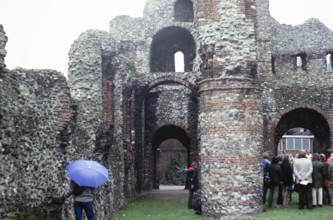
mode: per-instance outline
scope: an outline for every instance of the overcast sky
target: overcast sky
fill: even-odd
[[[40,69],[55,69],[67,75],[68,53],[71,45],[80,34],[86,30],[91,29],[98,29],[108,31],[109,20],[118,15],[129,15],[133,17],[141,17],[146,0],[48,0],[0,0],[0,24],[3,24],[8,40],[6,47],[7,53],[5,60],[8,69],[12,69],[18,67]],[[311,17],[316,17],[333,31],[333,0],[270,0],[270,9],[271,15],[281,23],[296,25]]]

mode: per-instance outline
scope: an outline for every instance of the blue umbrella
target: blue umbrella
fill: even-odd
[[[78,160],[68,165],[68,176],[80,186],[92,187],[96,188],[108,181],[109,181],[107,168],[95,161],[89,160]]]

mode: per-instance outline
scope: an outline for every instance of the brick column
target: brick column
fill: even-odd
[[[245,78],[224,77],[226,78],[207,79],[200,82],[199,115],[199,137],[201,137],[200,145],[202,198],[203,202],[203,215],[211,217],[220,217],[226,215],[232,215],[246,213],[255,213],[261,211],[261,188],[262,182],[260,153],[262,145],[262,123],[260,92],[257,85],[253,83],[253,79]]]

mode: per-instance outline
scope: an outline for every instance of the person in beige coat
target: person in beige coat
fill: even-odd
[[[306,151],[302,150],[301,150],[298,155],[298,159],[295,160],[293,170],[294,174],[296,178],[296,184],[298,184],[299,194],[299,209],[304,209],[305,205],[308,209],[312,209],[312,187],[311,189],[312,181],[312,175],[313,169],[312,162],[310,159],[306,158]]]

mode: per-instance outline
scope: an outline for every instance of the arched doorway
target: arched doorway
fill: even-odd
[[[154,170],[153,174],[154,184],[154,188],[159,188],[160,183],[165,183],[176,184],[175,179],[181,178],[182,170],[185,170],[188,165],[189,161],[189,157],[190,139],[188,135],[185,130],[177,126],[173,125],[167,125],[158,129],[153,135],[152,140],[153,164]],[[174,173],[172,179],[167,179],[167,173],[172,169]]]
[[[309,130],[314,137],[314,144],[313,151],[319,153],[326,151],[330,147],[331,143],[330,138],[330,127],[325,117],[317,111],[307,108],[298,108],[288,112],[282,116],[277,125],[275,129],[274,139],[274,143],[276,151],[275,154],[279,153],[278,152],[278,146],[279,142],[284,135],[291,129],[300,128],[307,130]]]
[[[163,145],[171,140],[179,142],[177,146],[185,151],[186,158],[198,158],[197,124],[198,114],[196,90],[189,82],[176,77],[168,77],[161,77],[152,81],[146,80],[151,83],[142,92],[142,100],[136,108],[136,121],[135,123],[137,127],[136,134],[138,134],[136,141],[137,145],[136,152],[136,157],[138,173],[137,178],[137,190],[150,190],[159,186],[161,174],[160,170],[157,170],[157,163],[159,156],[159,151]],[[177,152],[178,156],[184,153]]]

